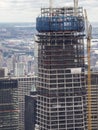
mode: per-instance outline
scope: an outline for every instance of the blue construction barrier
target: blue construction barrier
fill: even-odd
[[[85,29],[84,24],[84,20],[79,18],[75,16],[68,16],[64,17],[63,15],[63,17],[57,16],[53,16],[51,17],[38,17],[36,20],[36,27],[37,31],[41,32],[56,31],[80,31],[78,32],[84,31],[84,27]]]

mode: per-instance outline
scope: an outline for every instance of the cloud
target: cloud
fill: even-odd
[[[11,22],[17,21],[15,22],[20,21],[30,21],[34,20],[34,22],[36,18],[40,13],[40,8],[43,7],[48,7],[49,5],[49,0],[0,0],[0,21],[13,21]],[[98,21],[98,14],[95,12],[98,12],[98,8],[97,10],[98,4],[98,0],[83,0],[81,1],[79,0],[79,5],[82,6],[87,9],[87,10],[89,17],[90,21]],[[53,7],[70,6],[70,5],[73,6],[73,0],[53,0]]]

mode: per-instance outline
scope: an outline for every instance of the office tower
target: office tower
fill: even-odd
[[[8,68],[6,67],[1,67],[0,70],[0,78],[4,77],[8,77]]]
[[[98,130],[98,73],[92,72],[91,75],[91,94],[92,98],[91,102],[93,103],[91,103],[92,105],[91,109],[92,113],[92,130]]]
[[[26,94],[25,99],[25,130],[34,130],[35,128],[35,126],[36,122],[35,124],[36,120],[36,104],[37,94],[35,90],[34,92],[30,92],[30,94],[28,97]]]
[[[18,92],[19,107],[19,130],[25,130],[25,95],[30,95],[30,92],[31,90],[34,86],[35,77],[33,76],[29,77],[19,77],[17,78],[18,82],[18,90],[19,94]]]
[[[38,72],[38,44],[39,43],[35,42],[34,47],[34,75],[37,76]],[[34,40],[37,41],[37,37],[35,36]]]
[[[25,74],[25,66],[24,62],[17,62],[19,63],[15,63],[15,76],[18,77],[23,77]]]
[[[86,105],[87,107],[86,98],[86,85],[85,81],[84,58],[84,29],[85,31],[84,23],[83,8],[81,7],[76,8],[72,7],[66,7],[62,8],[41,8],[41,14],[37,19],[36,24],[36,28],[38,32],[37,36],[38,38],[37,42],[38,44],[38,79],[37,90],[38,94],[37,101],[37,119],[36,128],[34,129],[41,130],[87,130],[86,115]]]
[[[3,63],[3,59],[4,61],[3,57],[3,53],[2,49],[0,51],[0,67],[2,67]],[[2,48],[2,45],[0,45],[0,49],[1,47]]]
[[[3,68],[0,68],[0,78],[5,76],[5,73]]]
[[[19,118],[19,111],[18,96],[18,85],[17,80],[13,79],[1,78],[0,81],[0,130],[19,130],[18,124]]]

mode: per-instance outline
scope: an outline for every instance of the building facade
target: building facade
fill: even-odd
[[[25,95],[30,95],[30,91],[32,90],[34,86],[34,82],[35,80],[34,76],[30,76],[32,77],[19,77],[17,78],[18,82],[18,93],[19,107],[19,130],[25,130]]]
[[[92,112],[92,130],[97,130],[98,128],[98,73],[92,72],[91,75],[91,96],[92,100],[91,98],[92,104],[91,102],[92,106],[91,110]]]
[[[29,96],[26,95],[25,98],[25,130],[35,130],[36,118],[36,101],[37,97],[36,93],[37,95],[36,90],[35,92],[31,92]]]
[[[19,120],[19,110],[18,95],[18,84],[17,80],[11,79],[3,78],[1,79],[0,80],[0,130],[19,130],[18,122]]]
[[[80,6],[77,10],[77,16],[74,9],[74,7],[67,7],[65,8],[42,8],[41,11],[41,15],[37,18],[36,27],[36,28],[38,32],[37,36],[38,38],[37,42],[38,44],[38,75],[37,90],[38,94],[37,101],[37,119],[36,128],[34,129],[41,130],[87,130],[86,117],[86,106],[87,108],[86,97],[87,93],[86,92],[85,73],[84,68],[84,29],[85,29],[84,25],[83,8],[81,7]]]

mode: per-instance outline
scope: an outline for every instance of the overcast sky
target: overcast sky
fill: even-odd
[[[34,22],[36,18],[40,13],[40,8],[43,7],[47,6],[47,8],[49,4],[49,0],[0,0],[0,22]],[[97,22],[98,20],[98,0],[79,0],[79,5],[85,7],[83,8],[87,9],[89,20],[89,21],[93,22]],[[73,0],[53,0],[53,6],[55,7],[64,6],[62,7],[69,5],[73,5]]]

